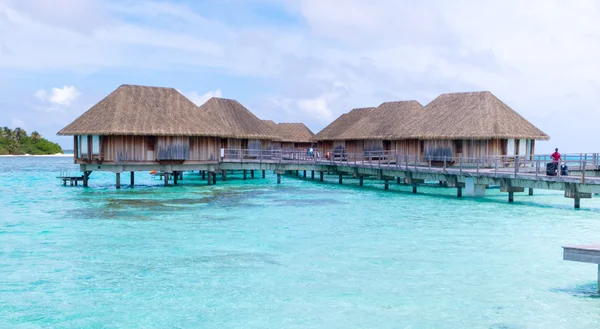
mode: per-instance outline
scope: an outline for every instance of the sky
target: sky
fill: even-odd
[[[592,0],[456,0],[450,1],[438,0],[152,0],[0,0],[0,126],[21,127],[30,132],[35,130],[66,148],[72,148],[72,138],[55,136],[58,131],[122,84],[136,84],[176,88],[198,105],[213,96],[237,99],[260,118],[283,122],[303,122],[316,133],[340,115],[358,107],[376,106],[386,101],[416,100],[425,105],[441,93],[489,90],[552,138],[536,145],[536,153],[548,153],[556,146],[566,153],[600,152],[595,136],[600,118],[600,2]]]

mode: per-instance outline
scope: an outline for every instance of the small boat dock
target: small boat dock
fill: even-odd
[[[567,246],[563,246],[563,260],[582,262],[587,263],[598,264],[598,288],[600,293],[600,244],[594,244],[592,245],[585,245]]]
[[[60,175],[62,176],[57,176],[58,179],[62,180],[62,185],[65,186],[67,185],[67,182],[70,182],[70,186],[77,186],[79,181],[83,182],[84,180],[84,175],[78,176],[64,176]]]
[[[61,171],[59,175],[56,178],[62,181],[62,186],[66,186],[68,181],[70,184],[70,186],[78,186],[78,182],[82,182],[85,187],[87,187],[88,180],[91,173],[92,172],[85,172],[81,175],[74,175],[69,171]]]

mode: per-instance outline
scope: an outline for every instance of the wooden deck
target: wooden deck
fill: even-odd
[[[479,158],[474,159],[458,158],[431,159],[398,155],[393,153],[380,153],[376,156],[361,154],[345,154],[323,159],[317,151],[310,154],[304,151],[289,152],[277,151],[259,151],[239,150],[229,153],[226,157],[211,162],[170,164],[125,163],[113,164],[80,164],[80,170],[88,175],[93,171],[110,171],[115,173],[120,187],[120,173],[155,170],[159,172],[176,173],[187,171],[199,171],[216,183],[216,175],[228,170],[250,171],[252,175],[255,170],[273,171],[278,175],[278,183],[284,173],[294,171],[310,171],[313,178],[315,173],[332,172],[338,174],[342,184],[344,175],[350,175],[356,178],[373,177],[382,181],[384,188],[388,187],[390,180],[412,185],[415,193],[419,184],[429,181],[442,181],[444,186],[456,188],[458,197],[467,196],[483,196],[487,186],[500,186],[501,190],[508,193],[508,201],[512,202],[516,193],[524,192],[529,188],[529,194],[533,194],[533,189],[560,190],[565,192],[565,197],[573,199],[575,208],[579,208],[581,199],[591,198],[595,193],[600,193],[600,170],[598,154],[589,154],[570,157],[560,165],[568,165],[570,169],[569,175],[547,176],[544,157],[529,158],[511,157]],[[235,154],[245,155],[236,158]]]
[[[595,244],[593,245],[565,246],[563,246],[563,259],[571,261],[583,262],[596,264],[600,264],[600,244]]]
[[[582,262],[587,263],[598,264],[598,275],[597,279],[598,285],[598,290],[600,294],[600,244],[594,244],[592,245],[583,245],[567,246],[563,246],[563,260]]]

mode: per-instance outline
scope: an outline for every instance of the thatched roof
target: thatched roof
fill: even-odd
[[[343,133],[354,128],[352,127],[376,108],[371,107],[366,108],[358,108],[354,109],[348,113],[343,114],[315,135],[316,140],[333,140],[344,139],[340,138]]]
[[[203,115],[209,115],[211,119],[215,120],[221,131],[220,137],[256,139],[267,139],[274,140],[278,138],[278,134],[266,123],[257,117],[236,100],[213,97],[198,108]]]
[[[419,125],[419,138],[424,139],[480,139],[503,138],[520,138],[525,139],[548,140],[549,136],[540,130],[488,91],[478,92],[450,93],[440,95],[425,107],[425,115],[421,119]]]
[[[341,116],[316,135],[316,140],[389,139],[475,139],[514,138],[548,140],[549,136],[540,130],[488,91],[480,92],[453,93],[440,95],[425,107],[415,101],[386,102],[375,108],[355,109],[348,113]]]
[[[307,127],[302,123],[277,123],[277,128],[280,138],[281,139],[276,141],[286,142],[309,143],[314,141],[315,134]]]
[[[272,129],[276,129],[277,125],[274,121],[270,120],[261,120],[266,124]]]
[[[173,88],[151,87],[145,86],[122,85],[67,126],[58,132],[58,135],[143,135],[202,136],[217,136],[219,131],[217,127],[211,119],[202,115],[194,103],[189,100]]]
[[[274,131],[278,134],[278,138],[272,140],[274,141],[281,142],[288,142],[307,143],[315,141],[315,134],[307,127],[302,123],[280,123],[278,124],[271,120],[261,120],[266,124]]]
[[[419,102],[412,100],[408,101],[385,102],[365,115],[349,129],[338,136],[338,139],[350,140],[353,139],[388,139],[386,140],[415,138],[419,131],[417,124],[419,120],[424,114],[424,108]]]

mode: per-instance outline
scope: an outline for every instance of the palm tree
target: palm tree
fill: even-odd
[[[2,129],[2,133],[1,131],[2,136],[6,138],[10,138],[12,134],[12,133],[11,129],[5,126]]]
[[[14,132],[14,136],[17,141],[21,141],[23,138],[27,137],[27,134],[25,130],[19,127],[15,128],[13,132]]]
[[[34,141],[40,140],[41,136],[37,131],[33,131],[30,136]]]

